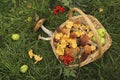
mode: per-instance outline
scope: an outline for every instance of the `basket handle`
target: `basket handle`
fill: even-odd
[[[91,30],[92,30],[97,42],[99,51],[99,55],[97,56],[98,58],[102,56],[102,45],[100,41],[100,39],[96,30],[93,24],[86,14],[81,10],[77,8],[71,8],[69,12],[68,13],[68,17],[69,19],[72,18],[73,12],[75,11],[81,14],[82,16],[88,24],[89,25]]]

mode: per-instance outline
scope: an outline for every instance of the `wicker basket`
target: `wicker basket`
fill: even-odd
[[[98,35],[97,30],[95,27],[96,26],[100,27],[105,29],[102,25],[95,17],[90,15],[86,15],[83,11],[77,8],[71,8],[69,12],[68,13],[68,20],[66,21],[58,27],[60,27],[60,28],[64,27],[67,21],[70,20],[74,21],[72,22],[77,22],[75,21],[89,25],[90,28],[94,35],[96,39],[96,42],[98,46],[97,50],[93,53],[88,56],[84,61],[76,64],[68,65],[71,66],[80,66],[81,67],[85,65],[98,59],[101,57],[102,57],[102,56],[105,52],[106,51],[108,50],[111,45],[112,41],[108,33],[107,32],[106,30],[105,38],[106,42],[104,46],[103,47],[100,41],[100,39]],[[55,46],[53,44],[54,39],[56,31],[50,36],[50,43],[52,47],[54,53],[56,57],[60,62],[60,63],[62,62],[58,59],[58,55],[56,55]],[[72,16],[72,15],[74,11],[75,11],[81,14],[82,15],[76,16]]]

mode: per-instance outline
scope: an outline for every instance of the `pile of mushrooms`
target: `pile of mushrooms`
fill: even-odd
[[[60,36],[62,36],[63,38],[64,34],[65,34],[69,32],[69,29],[68,32],[67,32],[67,28],[70,28],[70,33],[68,34],[69,38],[74,39],[76,39],[76,42],[77,46],[76,47],[72,47],[68,45],[69,43],[64,45],[63,43],[62,46],[62,47],[65,46],[64,49],[64,51],[62,51],[66,54],[61,53],[55,54],[59,57],[58,58],[67,54],[68,54],[73,57],[74,58],[79,54],[77,53],[82,53],[78,56],[79,60],[80,58],[82,62],[83,61],[87,58],[88,55],[94,52],[97,48],[97,44],[90,39],[94,36],[93,35],[92,31],[88,29],[90,27],[87,25],[83,25],[82,23],[83,27],[82,25],[79,29],[85,33],[81,36],[79,37],[78,38],[77,34],[80,35],[79,32],[76,32],[75,34],[75,28],[73,28],[73,22],[72,24],[70,20],[69,22],[67,22],[66,26],[62,28],[57,28],[54,34],[55,34],[53,44],[56,50],[58,48],[58,44],[59,44],[61,38]],[[46,19],[43,19],[39,20],[36,24],[34,28],[34,32],[35,32],[40,28],[47,34],[48,34],[49,37],[45,38],[47,37],[43,37],[40,35],[39,34],[38,39],[49,40],[51,40],[51,36],[53,36],[53,32],[44,27],[43,24]],[[78,25],[74,22],[74,27],[77,27],[80,23]],[[85,27],[86,29],[86,31],[84,31],[84,29]],[[73,52],[74,53],[70,54],[69,53]],[[66,29],[66,31],[62,30],[65,29]],[[75,61],[74,59],[73,63]],[[60,61],[62,62],[61,59]],[[88,28],[86,28],[87,26]],[[68,24],[70,25],[67,25]],[[74,46],[74,43],[73,44]]]

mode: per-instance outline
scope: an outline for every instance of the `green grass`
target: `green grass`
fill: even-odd
[[[33,28],[36,22],[35,19],[35,13],[37,13],[40,17],[41,18],[47,18],[47,19],[44,24],[47,28],[53,31],[61,24],[66,20],[68,20],[66,16],[69,9],[68,9],[66,5],[66,12],[62,14],[56,15],[53,14],[52,11],[56,5],[63,5],[62,3],[57,1],[57,0],[9,0],[1,0],[0,3],[0,55],[0,80],[119,80],[120,76],[120,24],[120,1],[118,0],[84,0],[73,0],[72,4],[70,5],[78,7],[85,11],[85,13],[90,14],[96,17],[103,25],[111,36],[113,42],[111,48],[106,52],[105,53],[103,57],[98,60],[87,65],[81,68],[76,68],[75,71],[77,72],[75,77],[70,76],[68,77],[65,76],[64,71],[65,67],[61,64],[58,61],[54,55],[51,47],[49,43],[49,41],[37,40],[37,37],[39,33],[43,36],[47,36],[43,31],[39,31],[35,33],[33,30]],[[29,58],[27,53],[32,48],[34,52],[44,57],[42,61],[37,63],[38,64],[34,64],[34,60]],[[24,74],[20,73],[19,69],[22,64],[27,64],[29,67],[28,71]],[[20,40],[18,41],[13,41],[10,36],[14,33],[19,33],[20,35]],[[32,2],[32,8],[28,8],[27,5]],[[98,9],[103,7],[104,11],[100,13]],[[32,21],[28,22],[27,19],[28,17],[32,17]]]

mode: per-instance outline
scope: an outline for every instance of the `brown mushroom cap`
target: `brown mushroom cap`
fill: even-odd
[[[76,34],[73,32],[70,33],[70,38],[74,39],[75,37],[76,39]]]
[[[84,48],[84,53],[87,54],[91,54],[91,46],[87,45],[85,45]]]
[[[79,38],[79,41],[81,46],[85,46],[85,45],[89,44],[89,37],[87,35],[83,35],[85,36]]]
[[[80,61],[81,59],[81,62],[85,61],[87,59],[88,55],[89,54],[82,53],[81,56]]]
[[[46,19],[44,18],[42,19],[40,19],[36,24],[34,28],[34,32],[35,32],[39,29]]]
[[[58,27],[56,30],[58,34],[59,33],[62,32],[62,28]]]

